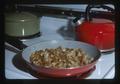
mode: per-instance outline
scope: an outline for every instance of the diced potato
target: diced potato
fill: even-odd
[[[92,60],[93,62],[93,58],[90,58],[86,53],[86,52],[79,48],[73,48],[75,49],[71,48],[63,48],[59,46],[60,47],[49,49],[46,48],[45,50],[41,50],[33,52],[30,57],[30,61],[34,64],[38,66],[50,67],[55,68],[67,68],[74,67],[78,67],[91,63]]]

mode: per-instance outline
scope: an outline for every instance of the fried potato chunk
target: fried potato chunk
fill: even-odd
[[[33,65],[41,66],[49,68],[65,68],[78,67],[83,66],[92,62],[93,60],[93,58],[88,56],[86,53],[86,52],[79,48],[64,48],[60,46],[56,48],[47,49],[47,48],[43,50],[36,51],[31,54],[30,59],[31,63],[35,64]]]

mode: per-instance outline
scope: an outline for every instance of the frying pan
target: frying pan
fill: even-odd
[[[58,77],[56,78],[63,77],[67,77],[74,76],[78,74],[81,74],[89,70],[94,67],[101,55],[99,50],[94,46],[83,42],[77,41],[70,41],[66,40],[62,41],[54,40],[50,40],[52,41],[41,42],[28,47],[24,49],[22,53],[22,57],[31,68],[32,69],[41,74],[49,77]],[[36,66],[31,63],[30,61],[30,57],[31,53],[36,51],[48,48],[56,48],[60,46],[66,48],[80,48],[84,50],[89,56],[94,58],[94,59],[91,63],[84,66],[77,67],[63,68],[58,69],[54,68],[48,68],[40,66]]]

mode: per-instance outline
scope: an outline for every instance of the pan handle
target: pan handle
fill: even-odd
[[[11,45],[20,50],[22,50],[27,47],[26,45],[22,43],[23,42],[18,39],[12,38],[7,38],[6,36],[5,41],[6,42]]]

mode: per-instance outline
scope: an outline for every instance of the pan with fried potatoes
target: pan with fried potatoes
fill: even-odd
[[[66,40],[62,41],[54,40],[50,40],[52,41],[41,42],[37,44],[35,44],[24,49],[22,53],[22,57],[31,68],[32,69],[39,73],[43,74],[50,77],[67,77],[74,76],[78,74],[82,74],[82,73],[86,72],[94,67],[101,55],[99,50],[94,46],[83,42],[75,41],[70,41]]]

